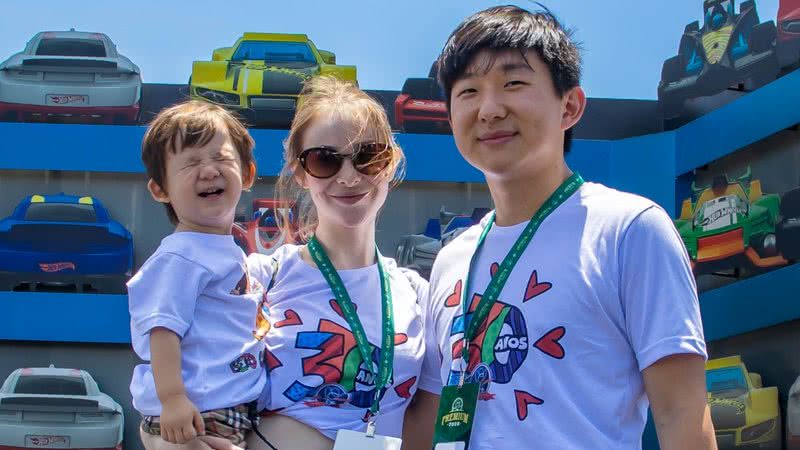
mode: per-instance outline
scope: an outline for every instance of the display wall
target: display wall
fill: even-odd
[[[735,223],[766,222],[734,251],[728,247],[710,256],[716,267],[697,271],[701,310],[712,370],[735,369],[760,374],[758,384],[749,377],[744,395],[770,397],[763,410],[749,411],[743,398],[711,397],[712,408],[734,405],[738,415],[748,417],[746,427],[774,420],[776,425],[753,438],[768,448],[779,448],[785,436],[800,435],[800,419],[789,419],[800,412],[800,386],[792,388],[800,372],[800,299],[796,293],[800,274],[795,247],[769,238],[772,229],[794,230],[795,218],[780,207],[800,185],[800,71],[792,70],[797,58],[782,56],[776,73],[758,79],[717,81],[721,88],[681,100],[681,112],[662,115],[665,108],[657,102],[590,98],[585,117],[575,131],[576,140],[567,162],[587,179],[652,198],[678,221],[684,214],[684,199],[692,205],[684,220],[696,219],[703,203],[719,207],[701,218],[728,221],[708,230],[732,230]],[[221,48],[204,64],[196,64],[189,85],[141,85],[135,120],[119,120],[115,126],[56,108],[53,117],[4,112],[0,134],[0,218],[13,215],[19,203],[38,204],[63,193],[80,209],[101,203],[111,218],[129,233],[132,245],[129,277],[172,229],[162,207],[150,199],[140,159],[140,145],[146,124],[160,109],[189,97],[219,100],[219,94],[205,95],[210,90],[242,92],[246,73],[267,69],[244,62],[215,80],[203,79],[237,50]],[[138,450],[137,413],[132,409],[127,388],[133,366],[139,362],[131,349],[127,296],[66,278],[76,272],[77,261],[60,259],[44,262],[41,270],[63,276],[45,283],[20,279],[0,291],[0,377],[19,367],[78,367],[90,371],[105,392],[121,403],[126,418],[125,447]],[[368,91],[385,106],[397,131],[425,131],[421,134],[401,133],[397,137],[409,160],[406,179],[390,196],[378,220],[377,238],[381,253],[394,256],[405,237],[425,234],[429,219],[438,219],[442,228],[455,216],[469,217],[476,208],[491,208],[491,200],[481,175],[461,159],[446,126],[407,126],[414,110],[442,108],[429,75],[394,91]],[[286,131],[271,118],[251,117],[259,179],[251,191],[244,194],[236,212],[242,224],[259,219],[258,199],[272,199]],[[726,426],[715,416],[720,444],[741,443],[745,426]],[[72,92],[46,99],[51,103],[89,101]],[[335,60],[315,47],[312,56],[334,72]],[[651,427],[644,435],[645,449],[657,449]],[[770,58],[776,55],[778,42],[761,50]],[[688,247],[692,241],[694,229],[681,234]],[[728,88],[741,81],[749,86],[732,92]],[[342,69],[342,77],[356,77],[356,70]],[[262,88],[267,77],[288,73],[259,74]],[[760,258],[745,259],[751,246]],[[19,123],[38,120],[77,123]],[[429,241],[442,244],[443,235]],[[753,27],[770,21],[762,17]]]

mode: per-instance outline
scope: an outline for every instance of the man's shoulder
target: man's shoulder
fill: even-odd
[[[580,194],[578,205],[586,210],[588,217],[615,227],[627,228],[644,212],[653,209],[660,211],[666,216],[666,212],[655,202],[645,197],[633,193],[617,190],[598,183],[586,183]]]

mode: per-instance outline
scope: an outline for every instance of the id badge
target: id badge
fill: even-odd
[[[401,450],[402,439],[397,438],[377,435],[369,436],[366,433],[343,429],[339,429],[337,433],[333,450]]]
[[[456,385],[445,386],[442,391],[436,422],[433,445],[433,450],[467,450],[469,446],[469,441],[474,420],[479,390],[479,385],[475,383],[466,383],[460,387]]]

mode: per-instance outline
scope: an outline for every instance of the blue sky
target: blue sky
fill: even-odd
[[[290,2],[266,0],[213,1],[201,0],[141,0],[137,1],[99,0],[2,0],[3,11],[0,15],[0,61],[22,49],[29,38],[38,31],[69,29],[104,32],[114,40],[119,50],[141,68],[144,81],[151,83],[186,83],[190,75],[192,60],[210,59],[212,49],[230,45],[245,31],[306,33],[321,48],[335,52],[339,63],[357,65],[360,85],[366,89],[400,89],[406,77],[425,76],[449,34],[465,17],[484,8],[510,2],[481,0],[341,0],[311,0]],[[663,61],[677,52],[678,42],[684,26],[702,16],[702,0],[643,1],[639,0],[552,0],[543,2],[568,26],[576,30],[575,38],[583,43],[584,67],[583,85],[589,97],[654,99]],[[761,20],[775,20],[779,0],[756,0]],[[531,2],[515,2],[520,6],[535,7]]]

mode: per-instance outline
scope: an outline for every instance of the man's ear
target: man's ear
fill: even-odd
[[[575,126],[581,118],[585,110],[586,104],[586,97],[584,92],[580,86],[576,86],[564,94],[562,101],[562,117],[561,128],[565,131]]]
[[[253,185],[255,181],[256,177],[256,168],[255,163],[251,162],[248,167],[245,171],[243,181],[243,189],[245,190],[250,189]]]
[[[151,195],[154,200],[161,203],[170,203],[169,197],[165,190],[159,185],[151,178],[147,184],[147,188]]]

